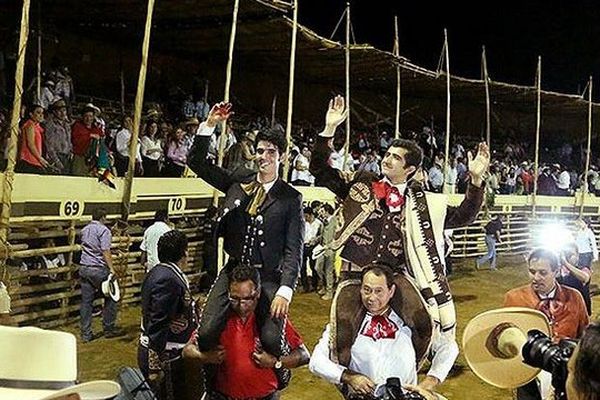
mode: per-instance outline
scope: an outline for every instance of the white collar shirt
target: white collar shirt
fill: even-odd
[[[142,251],[146,251],[147,255],[147,262],[146,267],[148,271],[156,265],[160,263],[158,256],[158,252],[157,248],[158,242],[161,236],[172,229],[169,225],[162,221],[157,221],[152,225],[144,231],[144,236],[140,248]]]

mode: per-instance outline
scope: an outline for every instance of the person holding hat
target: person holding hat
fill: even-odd
[[[338,386],[346,399],[367,399],[379,395],[378,389],[391,377],[399,378],[403,386],[417,391],[427,399],[437,399],[436,395],[428,390],[417,388],[417,367],[426,358],[432,335],[432,323],[421,296],[411,283],[401,275],[395,275],[389,266],[374,264],[363,270],[361,280],[348,280],[341,284],[332,306],[332,320],[326,327],[321,338],[314,350],[308,367],[312,373]],[[356,319],[359,323],[360,329],[354,333],[345,332],[338,322],[344,319]],[[349,336],[352,342],[351,347],[342,349],[335,346],[335,337],[340,335]],[[402,308],[391,308],[394,302]],[[345,302],[341,299],[351,300]]]
[[[48,118],[45,126],[46,128],[44,140],[47,160],[58,174],[67,175],[71,173],[71,163],[73,148],[71,141],[71,126],[67,112],[67,106],[65,100],[61,99],[57,99],[50,107],[51,114]]]
[[[69,333],[42,329],[33,327],[12,327],[0,325],[0,383],[0,399],[5,400],[96,400],[111,399],[120,393],[120,385],[112,381],[94,381],[82,383],[78,383],[77,356],[77,345],[75,336]]]
[[[169,230],[160,237],[157,246],[160,263],[150,269],[143,282],[141,291],[142,303],[142,330],[138,350],[138,364],[143,374],[150,382],[159,400],[176,400],[181,399],[185,390],[185,378],[183,362],[181,358],[182,350],[191,337],[197,326],[194,308],[194,303],[187,278],[183,271],[187,264],[188,240],[183,232],[176,230]]]
[[[567,338],[578,339],[589,323],[589,319],[584,301],[580,293],[576,290],[558,283],[557,278],[560,268],[560,263],[556,254],[550,250],[540,248],[534,250],[528,257],[528,267],[531,283],[527,285],[513,289],[506,293],[504,301],[504,307],[525,307],[541,311],[549,320],[552,328],[551,336],[554,341]],[[537,399],[539,395],[538,387],[535,382],[531,382],[517,389],[517,400]]]

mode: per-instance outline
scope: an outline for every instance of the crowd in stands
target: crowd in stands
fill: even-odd
[[[34,96],[32,104],[22,108],[16,172],[26,173],[95,176],[110,183],[111,176],[125,176],[128,170],[133,123],[132,115],[105,112],[92,103],[78,103],[74,101],[74,84],[67,67],[57,67],[45,75],[40,97]],[[181,177],[187,175],[186,162],[200,123],[207,118],[211,107],[206,98],[187,95],[174,113],[171,105],[151,104],[143,114],[135,153],[134,176],[153,177]],[[475,150],[477,139],[462,138],[452,144],[446,174],[443,131],[424,126],[421,132],[403,132],[401,136],[417,141],[424,150],[425,157],[423,174],[430,190],[435,192],[464,193],[467,185],[468,167],[467,149]],[[502,143],[492,143],[493,157],[487,182],[490,194],[507,194],[526,195],[533,192],[535,174],[531,144],[509,139]],[[540,163],[537,194],[567,196],[581,188],[584,153],[574,151],[573,146],[567,143],[552,151],[545,149],[541,159],[554,159],[557,163]],[[241,168],[254,169],[254,142],[258,131],[264,129],[285,130],[279,123],[260,116],[254,118],[240,113],[226,129],[224,166],[230,169]],[[382,132],[354,132],[349,154],[345,156],[343,143],[335,143],[336,150],[330,161],[333,166],[341,170],[365,170],[379,174],[381,158],[393,141],[393,134]],[[314,185],[314,178],[309,171],[312,144],[317,130],[294,126],[293,139],[288,180],[296,185]],[[9,110],[0,110],[0,143],[4,149],[0,167],[6,164],[9,135]],[[592,162],[588,175],[588,192],[600,195],[599,162]],[[216,163],[221,133],[218,128],[211,139],[210,156]]]

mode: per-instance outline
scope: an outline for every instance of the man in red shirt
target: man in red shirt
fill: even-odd
[[[308,363],[310,355],[302,339],[289,320],[285,325],[284,334],[289,350],[287,354],[278,359],[274,356],[264,351],[260,345],[260,331],[257,324],[255,311],[260,298],[260,278],[256,268],[239,265],[232,270],[229,277],[229,295],[230,309],[227,321],[216,349],[200,352],[196,343],[189,343],[183,351],[184,357],[197,359],[203,364],[212,366],[207,383],[208,399],[233,399],[238,400],[251,399],[270,400],[279,398],[279,390],[286,386],[289,381],[289,370]]]
[[[73,174],[77,176],[89,176],[89,172],[90,170],[86,160],[92,139],[98,139],[104,135],[102,131],[94,122],[94,109],[88,107],[84,108],[81,120],[76,121],[73,126],[71,135],[73,147]]]

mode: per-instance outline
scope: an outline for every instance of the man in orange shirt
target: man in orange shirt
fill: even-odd
[[[559,259],[555,253],[546,249],[535,249],[528,258],[528,266],[531,283],[521,287],[513,289],[506,293],[504,301],[504,307],[526,307],[538,310],[544,313],[550,322],[552,329],[552,337],[555,342],[565,338],[578,339],[589,324],[589,319],[584,301],[580,293],[576,290],[559,284],[556,279],[560,269]],[[533,381],[526,385],[517,389],[517,400],[540,399],[537,384]]]

